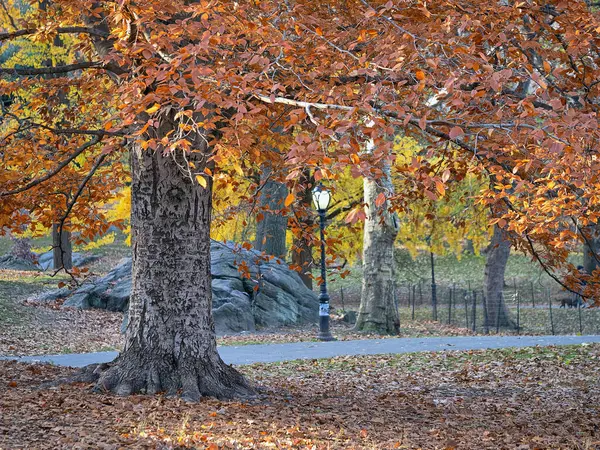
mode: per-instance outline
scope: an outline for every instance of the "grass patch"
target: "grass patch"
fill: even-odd
[[[33,313],[30,308],[26,308],[21,304],[22,300],[43,290],[49,287],[56,287],[58,282],[67,278],[66,276],[60,276],[52,277],[48,274],[40,272],[16,271],[2,270],[0,273],[0,326],[11,324],[15,325],[26,323]]]

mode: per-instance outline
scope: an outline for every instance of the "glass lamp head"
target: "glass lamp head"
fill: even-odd
[[[328,209],[331,198],[331,194],[329,190],[327,190],[321,183],[313,189],[312,193],[313,203],[315,208],[319,211],[325,211]]]

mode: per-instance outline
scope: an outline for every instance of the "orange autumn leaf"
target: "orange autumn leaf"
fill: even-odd
[[[287,207],[288,207],[294,202],[295,198],[294,194],[293,193],[289,193],[286,197],[284,202],[284,206]]]

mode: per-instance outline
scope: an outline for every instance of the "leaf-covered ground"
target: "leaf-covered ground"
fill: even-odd
[[[54,305],[44,306],[23,303],[27,298],[45,289],[55,287],[58,280],[42,273],[0,270],[0,355],[29,355],[85,352],[89,351],[112,350],[121,345],[122,337],[119,332],[122,319],[121,315],[99,310],[89,311],[63,310]]]
[[[158,396],[135,396],[124,398],[92,393],[89,385],[73,384],[50,388],[41,386],[42,382],[69,375],[73,370],[55,367],[0,361],[0,412],[0,448],[169,448],[254,449],[288,448],[303,449],[391,449],[395,448],[526,449],[564,448],[591,449],[600,447],[600,345],[475,352],[428,353],[366,357],[344,357],[327,360],[252,365],[241,368],[263,393],[255,400],[242,402],[207,399],[195,405]]]

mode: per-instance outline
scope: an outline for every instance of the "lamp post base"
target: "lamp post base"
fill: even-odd
[[[337,340],[330,334],[330,327],[329,323],[330,319],[329,312],[329,298],[326,292],[321,293],[320,300],[322,300],[320,304],[319,329],[319,333],[317,337],[320,341],[332,341]]]
[[[334,337],[328,332],[320,332],[317,337],[318,340],[323,341],[335,341],[338,340]]]

